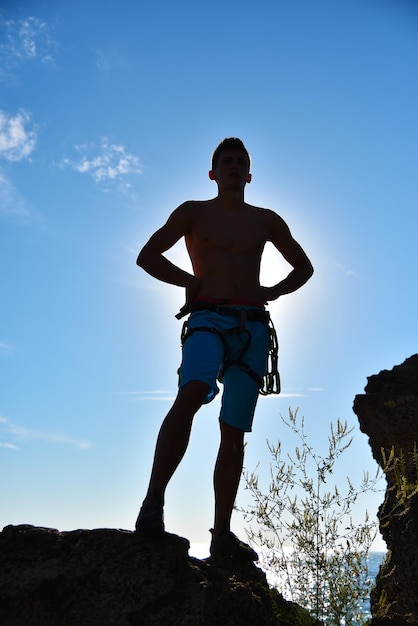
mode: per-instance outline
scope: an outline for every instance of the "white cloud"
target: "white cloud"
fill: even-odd
[[[106,137],[102,137],[99,144],[79,145],[75,147],[79,157],[73,160],[67,158],[63,160],[62,165],[67,166],[80,173],[90,175],[96,183],[104,185],[106,191],[107,189],[106,185],[113,185],[123,189],[121,184],[122,179],[132,174],[137,175],[141,173],[140,163],[138,157],[127,152],[123,145],[111,143]]]
[[[3,110],[0,110],[0,157],[12,162],[20,161],[30,156],[34,149],[36,144],[37,136],[36,130],[33,126],[29,113],[23,110],[19,111],[14,117]]]
[[[14,353],[14,347],[10,344],[6,342],[2,341],[0,341],[0,354],[9,355],[13,355]]]
[[[118,70],[126,66],[126,60],[124,55],[119,50],[117,45],[113,44],[105,49],[94,49],[93,52],[96,58],[96,66],[100,73],[107,79],[112,71]]]
[[[15,73],[24,63],[38,61],[44,64],[53,64],[53,58],[52,53],[56,46],[50,34],[50,29],[47,23],[37,17],[31,16],[21,20],[0,20],[0,69],[0,81],[15,80]]]
[[[18,449],[18,446],[14,445],[15,444],[5,443],[1,443],[0,441],[0,447],[8,449]]]
[[[162,390],[156,390],[154,391],[138,391],[114,392],[113,394],[121,397],[127,400],[146,401],[175,401],[175,395],[171,395],[168,391]],[[264,396],[260,396],[260,400],[262,399],[271,400],[279,398],[305,398],[310,396],[305,393],[295,391],[291,391],[283,391],[279,394],[271,394]],[[214,401],[219,401],[221,396],[217,395]]]
[[[10,180],[0,172],[0,217],[22,223],[26,223],[41,220],[40,216],[35,214],[30,208],[25,200],[21,196]]]
[[[303,393],[291,392],[280,392],[279,396],[282,398],[284,397],[287,398],[294,398],[305,397],[309,397],[308,394]]]
[[[353,270],[345,266],[341,263],[334,260],[333,265],[340,271],[348,278],[357,276],[357,273]]]
[[[0,428],[3,432],[20,441],[35,441],[35,440],[68,445],[81,449],[88,449],[92,447],[91,443],[87,441],[78,439],[65,435],[53,433],[48,433],[28,428],[14,424],[8,418],[0,417]],[[16,444],[10,443],[8,444],[3,444],[3,446],[13,446]]]
[[[270,400],[286,398],[305,398],[310,396],[308,395],[303,393],[287,392],[280,392],[280,394],[270,394],[265,396],[261,396],[260,399],[265,400],[263,399]]]

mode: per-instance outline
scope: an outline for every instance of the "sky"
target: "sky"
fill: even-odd
[[[365,471],[374,474],[377,467],[352,408],[355,395],[363,393],[368,377],[401,363],[417,350],[418,111],[418,8],[412,0],[268,0],[180,1],[123,0],[119,2],[3,0],[0,10],[0,463],[1,489],[0,526],[25,523],[67,530],[106,527],[132,529],[146,490],[158,429],[176,394],[181,324],[174,316],[184,302],[184,290],[155,281],[135,264],[138,251],[177,205],[186,200],[214,198],[217,186],[207,177],[212,151],[224,137],[240,136],[251,154],[253,180],[246,190],[246,201],[272,209],[282,216],[316,267],[314,277],[301,289],[269,306],[278,335],[282,394],[259,400],[252,434],[247,435],[245,467],[268,480],[270,459],[266,442],[281,443],[291,453],[295,443],[281,419],[291,408],[304,418],[308,440],[318,454],[327,454],[330,422],[347,421],[355,436],[333,476],[341,489],[348,475],[358,485]],[[219,440],[218,399],[197,413],[187,454],[168,488],[165,511],[166,529],[207,547],[213,522],[212,474]],[[262,284],[275,284],[291,270],[278,254],[267,246],[262,267]],[[368,494],[352,514],[361,522],[367,509],[373,519],[383,498],[383,492]],[[173,261],[190,270],[183,241],[167,254]],[[237,511],[231,528],[244,539],[246,522]],[[237,501],[241,507],[252,502],[242,482]],[[385,549],[384,541],[376,539],[375,549]]]

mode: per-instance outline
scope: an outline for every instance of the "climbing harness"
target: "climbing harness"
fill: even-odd
[[[225,370],[232,365],[238,366],[250,376],[258,384],[260,395],[279,394],[281,390],[280,378],[278,370],[278,344],[277,335],[269,313],[263,309],[241,309],[209,302],[199,301],[192,304],[187,311],[182,311],[175,317],[179,319],[185,315],[200,310],[209,310],[224,315],[233,316],[239,318],[239,324],[235,327],[222,332],[212,327],[202,326],[189,328],[187,319],[183,324],[181,335],[182,347],[186,340],[195,332],[211,332],[221,339],[224,349],[224,359],[220,368],[218,376],[219,381],[223,382]],[[266,372],[262,378],[245,362],[244,357],[252,338],[251,333],[246,327],[246,320],[263,322],[268,326],[269,334],[269,342]],[[238,334],[242,340],[242,348],[237,359],[228,359],[228,345],[225,337]]]

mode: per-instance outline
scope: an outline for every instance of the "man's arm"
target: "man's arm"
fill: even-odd
[[[148,273],[161,281],[186,288],[186,302],[191,301],[196,294],[200,285],[200,281],[193,275],[183,270],[164,257],[163,253],[169,249],[191,230],[192,222],[192,213],[190,203],[186,202],[178,207],[170,216],[165,225],[155,232],[144,246],[140,252],[137,259],[137,264],[141,267]]]
[[[272,287],[262,287],[262,292],[267,302],[268,301],[274,300],[283,295],[294,292],[306,283],[312,275],[314,271],[312,264],[304,251],[298,242],[293,238],[287,225],[281,217],[271,211],[268,211],[269,239],[286,260],[293,268],[287,277]]]

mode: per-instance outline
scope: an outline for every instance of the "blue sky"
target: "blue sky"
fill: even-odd
[[[0,320],[0,468],[2,487],[1,525],[27,523],[60,528],[133,527],[147,484],[157,431],[176,393],[180,324],[174,316],[183,303],[183,291],[155,281],[134,265],[139,248],[183,200],[212,198],[217,190],[207,176],[212,149],[226,136],[241,136],[252,155],[253,182],[247,187],[247,201],[279,212],[313,261],[316,274],[304,288],[270,306],[279,337],[282,395],[259,401],[253,432],[247,439],[246,466],[268,476],[267,439],[292,451],[293,442],[278,416],[298,407],[313,447],[326,454],[329,423],[339,418],[355,427],[354,441],[335,477],[341,486],[347,474],[357,483],[364,470],[374,473],[376,466],[351,408],[355,394],[362,393],[368,376],[395,365],[417,351],[417,261],[416,254],[417,212],[418,8],[409,0],[216,1],[206,4],[191,1],[51,2],[4,2],[0,11],[0,223],[1,297]],[[197,415],[189,449],[167,492],[166,527],[196,543],[208,543],[213,514],[212,473],[218,444],[217,401]],[[277,282],[290,268],[267,248],[262,275],[265,283]],[[183,244],[176,245],[169,257],[189,268]],[[384,495],[371,494],[366,506],[373,517]],[[243,536],[245,524],[237,513],[232,528]],[[249,495],[241,488],[238,503],[245,504]],[[355,515],[362,519],[364,502]]]

